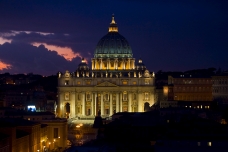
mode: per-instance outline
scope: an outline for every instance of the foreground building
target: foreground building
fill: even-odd
[[[135,65],[135,59],[133,56],[132,50],[127,40],[123,36],[118,33],[118,28],[113,16],[109,27],[108,34],[101,38],[96,47],[94,54],[94,58],[91,59],[92,63],[91,70],[83,58],[82,61],[78,66],[78,68],[75,72],[71,73],[67,71],[63,74],[59,72],[58,85],[58,116],[63,117],[93,117],[99,113],[104,117],[109,116],[117,112],[141,112],[149,110],[149,106],[154,105],[154,94],[155,90],[154,79],[155,78],[154,73],[149,72],[146,68],[141,59]]]

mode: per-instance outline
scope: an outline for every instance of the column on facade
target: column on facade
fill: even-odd
[[[122,107],[123,109],[122,104],[122,99],[123,99],[122,95],[123,95],[121,91],[120,96],[120,100],[119,98],[120,104],[120,112],[122,112]]]
[[[120,112],[119,107],[120,107],[119,102],[119,93],[116,93],[116,113],[119,112]]]
[[[110,110],[109,115],[111,116],[113,113],[113,106],[112,101],[113,103],[112,98],[112,93],[110,93],[110,99],[109,97],[110,105],[110,109],[109,107]]]
[[[92,91],[91,96],[92,96],[91,99],[92,100],[91,103],[91,114],[89,115],[93,115],[94,113],[94,93]]]
[[[138,91],[137,96],[137,104],[138,112],[140,112],[140,106],[141,106],[139,101],[140,99],[140,93]]]
[[[96,108],[97,104],[97,92],[93,94],[95,94],[94,98],[95,96],[94,105],[94,114],[96,117],[97,113],[97,106]]]
[[[143,94],[141,92],[137,95],[139,96],[138,101],[138,112],[144,112],[144,105]],[[140,101],[142,102],[139,102]]]
[[[128,112],[132,112],[131,103],[132,103],[132,99],[131,96],[132,98],[132,93],[129,92],[128,95]]]
[[[100,69],[102,69],[102,59],[100,59]]]
[[[128,69],[131,69],[130,59],[128,59]]]
[[[101,115],[105,114],[104,113],[104,106],[103,97],[103,93],[101,93]]]
[[[115,65],[115,69],[118,69],[118,59],[115,59],[114,63]]]
[[[75,103],[76,101],[75,96],[75,92],[71,92],[71,94],[70,92],[71,96],[70,100],[71,98],[70,112],[70,117],[75,117]]]
[[[86,92],[82,93],[82,115],[85,116],[85,93]]]
[[[95,59],[94,69],[98,68],[97,67],[97,59]]]
[[[110,67],[111,63],[110,59],[108,59],[108,60],[108,69],[110,69],[111,65]]]
[[[94,68],[94,59],[92,59],[92,71]]]
[[[62,104],[61,99],[63,96],[59,91],[58,105],[57,107],[58,111],[58,117],[63,117],[63,102]]]

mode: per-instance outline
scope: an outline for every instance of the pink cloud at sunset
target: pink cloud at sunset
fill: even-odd
[[[0,62],[0,70],[7,69],[11,69],[12,66],[1,61]]]
[[[57,55],[63,56],[66,60],[71,61],[72,61],[73,58],[78,57],[82,58],[80,54],[78,53],[74,53],[71,48],[67,47],[60,47],[52,45],[49,45],[45,43],[32,43],[32,45],[37,47],[41,45],[44,45],[48,50],[55,51],[59,54]]]
[[[7,42],[11,43],[11,40],[5,39],[1,37],[0,38],[0,45],[1,45]]]

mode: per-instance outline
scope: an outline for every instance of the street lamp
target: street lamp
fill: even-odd
[[[50,151],[50,146],[51,142],[49,142],[49,149]]]

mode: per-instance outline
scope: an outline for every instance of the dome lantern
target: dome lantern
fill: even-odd
[[[114,13],[112,16],[112,20],[109,27],[109,32],[118,32],[118,28],[117,24],[114,19]]]

